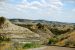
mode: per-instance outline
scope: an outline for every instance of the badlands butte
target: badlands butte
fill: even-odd
[[[52,21],[40,20],[36,20],[22,19],[8,19],[4,17],[0,17],[0,35],[2,35],[8,38],[13,42],[23,43],[21,42],[25,43],[26,42],[35,42],[45,45],[53,45],[60,46],[71,47],[75,47],[75,23],[67,23]]]

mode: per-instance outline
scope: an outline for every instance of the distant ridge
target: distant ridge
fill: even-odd
[[[47,20],[41,19],[36,19],[38,20],[34,19],[36,20],[32,19],[26,19],[16,18],[12,18],[8,20],[12,21],[16,20],[21,21],[22,19],[22,23],[24,21],[41,21],[52,22],[60,23],[71,24],[75,24],[75,23],[70,22],[66,22],[54,21]]]

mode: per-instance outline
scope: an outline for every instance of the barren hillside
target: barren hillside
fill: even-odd
[[[66,23],[56,22],[52,21],[54,22],[50,21],[38,20],[33,20],[19,19],[9,19],[9,20],[3,17],[0,17],[0,34],[2,34],[11,39],[11,41],[18,42],[34,42],[32,41],[38,42],[42,44],[56,45],[60,46],[64,46],[75,47],[75,24],[71,23]]]
[[[40,35],[41,37],[40,38],[44,37],[42,38],[46,37],[44,38],[46,39],[50,39],[48,37],[50,37],[56,39],[57,42],[52,45],[65,46],[74,47],[75,41],[75,37],[74,39],[75,35],[75,30],[74,32],[75,28],[75,24],[73,23],[65,23],[52,21],[38,20],[34,20],[20,19],[10,19],[11,22],[17,25],[27,28],[36,33]],[[51,36],[49,36],[49,35],[50,35]],[[43,40],[44,40],[45,39],[43,39]],[[67,44],[66,45],[66,43],[67,43]],[[69,44],[68,45],[68,43],[69,43]]]
[[[23,27],[22,26],[19,26],[12,23],[9,20],[3,17],[0,17],[0,21],[1,23],[0,23],[0,34],[3,34],[6,35],[7,37],[11,38],[12,41],[17,41],[18,42],[20,41],[20,42],[26,42],[26,41],[30,41],[31,42],[31,41],[40,41],[40,43],[45,41],[46,42],[52,35],[49,34],[53,34],[49,30],[45,32],[43,30],[41,31],[40,30],[34,29],[35,31],[30,30],[29,28]],[[43,31],[43,32],[42,31]],[[37,33],[38,32],[38,33]]]

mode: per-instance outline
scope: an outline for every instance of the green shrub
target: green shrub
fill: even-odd
[[[55,38],[50,38],[48,44],[49,45],[54,45],[58,40]]]
[[[23,48],[33,48],[40,47],[40,44],[36,43],[27,43],[25,44],[24,44]]]
[[[8,38],[4,35],[1,35],[0,33],[0,43],[3,41],[10,41],[10,38]]]

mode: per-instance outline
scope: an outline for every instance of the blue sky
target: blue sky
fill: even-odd
[[[0,16],[5,16],[7,18],[18,18],[31,19],[35,20],[39,19],[53,21],[66,22],[75,23],[75,0],[0,0]]]

